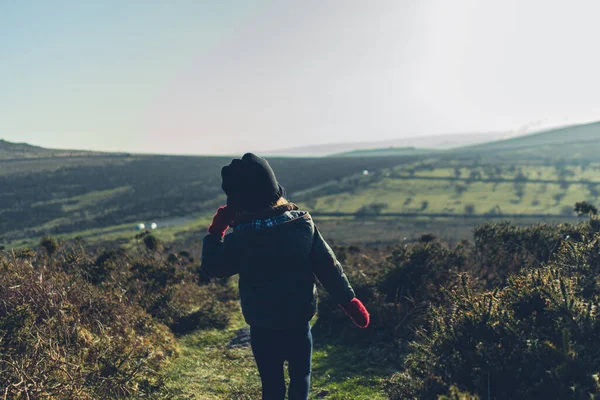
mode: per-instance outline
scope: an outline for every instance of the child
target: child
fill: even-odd
[[[289,400],[304,400],[308,398],[311,371],[312,339],[309,322],[316,312],[317,301],[315,276],[359,327],[366,328],[369,323],[369,314],[355,294],[334,254],[314,224],[309,213],[286,201],[284,189],[279,185],[273,171],[266,160],[249,153],[222,168],[222,188],[227,196],[227,205],[219,208],[203,240],[202,269],[207,276],[226,277],[239,273],[239,290],[243,315],[251,330],[251,346],[261,379],[263,400],[284,400],[286,390],[283,368],[286,359],[290,378]],[[223,237],[229,226],[233,226],[233,232]]]

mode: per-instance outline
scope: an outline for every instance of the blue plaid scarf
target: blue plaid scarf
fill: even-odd
[[[279,215],[271,217],[261,219],[257,219],[234,226],[234,229],[247,229],[258,230],[282,224],[298,218],[302,217],[308,213],[305,211],[298,211],[295,210],[291,211],[286,211]]]

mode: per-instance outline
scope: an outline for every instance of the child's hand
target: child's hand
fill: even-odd
[[[235,213],[231,209],[226,206],[222,206],[218,208],[211,224],[208,228],[208,232],[214,235],[220,236],[222,239],[230,224],[234,221],[235,217]]]
[[[345,304],[340,304],[340,306],[348,315],[355,324],[360,328],[366,328],[369,324],[370,320],[370,316],[368,312],[362,302],[358,298],[353,298],[351,301]]]

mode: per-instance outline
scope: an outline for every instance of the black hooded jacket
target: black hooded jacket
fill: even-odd
[[[238,223],[234,228],[233,232],[225,236],[223,241],[219,236],[209,234],[203,238],[202,261],[201,268],[206,275],[216,277],[226,277],[239,274],[239,290],[244,318],[249,325],[271,328],[286,328],[305,325],[314,316],[317,307],[316,276],[337,303],[344,304],[355,298],[355,294],[335,255],[321,235],[308,212],[285,208],[280,213],[266,218],[254,219]]]

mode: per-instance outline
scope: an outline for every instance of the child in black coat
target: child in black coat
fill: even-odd
[[[286,392],[283,370],[284,361],[288,361],[290,381],[289,400],[304,400],[308,398],[311,371],[312,341],[309,322],[316,312],[317,300],[315,278],[319,280],[351,318],[358,327],[365,328],[369,325],[369,315],[363,304],[356,297],[340,264],[314,224],[309,213],[286,201],[284,189],[279,185],[271,168],[266,160],[249,153],[222,169],[222,187],[227,195],[227,205],[219,208],[203,241],[202,269],[207,276],[224,277],[239,274],[239,290],[244,318],[251,328],[251,345],[262,382],[263,400],[283,400]],[[234,228],[232,234],[223,235],[230,225]]]

